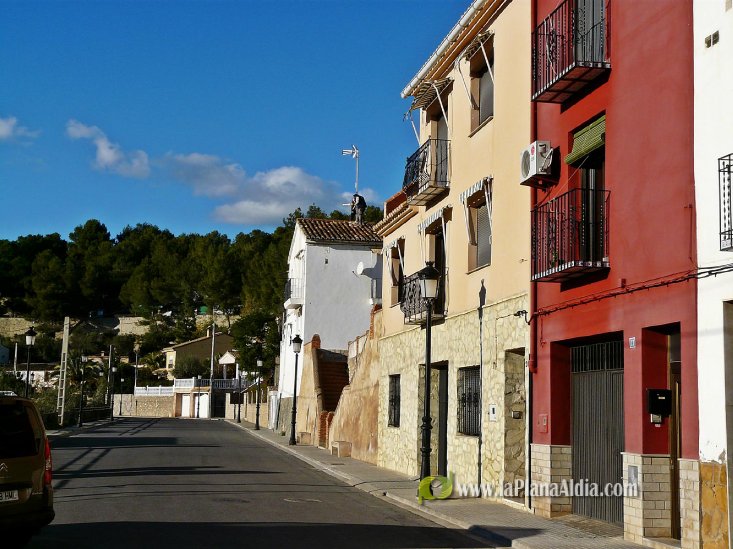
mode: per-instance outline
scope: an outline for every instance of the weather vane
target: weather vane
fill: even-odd
[[[352,145],[352,149],[342,149],[342,156],[350,156],[356,160],[356,170],[355,189],[355,193],[359,194],[358,193],[359,169],[359,151],[356,145]]]

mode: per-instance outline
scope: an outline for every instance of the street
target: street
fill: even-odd
[[[488,546],[458,530],[450,530],[340,482],[224,421],[169,419],[126,419],[70,437],[54,439],[53,447],[56,520],[32,540],[29,547],[79,548],[94,547],[466,547]]]

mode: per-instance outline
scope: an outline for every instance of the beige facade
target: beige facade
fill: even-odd
[[[530,142],[530,69],[529,2],[512,2],[500,6],[487,2],[477,9],[467,26],[451,34],[402,95],[414,97],[419,109],[421,147],[412,166],[408,160],[407,174],[419,171],[415,185],[408,184],[385,204],[385,218],[376,228],[384,240],[383,333],[380,340],[379,427],[378,465],[410,474],[419,474],[426,343],[424,301],[414,295],[416,283],[411,276],[433,260],[441,272],[443,288],[436,303],[431,344],[431,467],[436,474],[439,462],[459,482],[507,482],[526,478],[527,413],[526,370],[529,331],[524,312],[528,310],[530,250],[529,190],[519,185],[518,152]],[[471,389],[480,378],[480,408],[471,407]],[[396,405],[399,409],[399,425],[394,425]],[[447,161],[447,170],[437,166],[442,158]]]

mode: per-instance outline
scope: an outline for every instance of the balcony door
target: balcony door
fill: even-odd
[[[440,275],[437,298],[434,305],[434,312],[440,315],[444,314],[445,307],[446,285],[446,276],[445,278],[446,266],[445,239],[441,226],[441,228],[430,235],[431,245],[431,255],[433,259],[435,268],[439,271]]]
[[[603,260],[604,236],[605,180],[605,149],[601,148],[588,155],[583,161],[580,169],[581,179],[581,212],[578,230],[579,257],[582,262],[597,262]]]
[[[605,43],[605,17],[604,0],[577,0],[576,9],[576,33],[575,37],[576,61],[581,64],[604,61],[605,57],[604,47]]]

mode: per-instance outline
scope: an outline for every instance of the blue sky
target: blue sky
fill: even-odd
[[[232,235],[256,228],[271,229],[292,209],[315,202],[329,212],[353,192],[354,162],[339,152],[355,143],[360,149],[360,187],[370,203],[379,204],[400,188],[405,158],[418,147],[409,123],[401,120],[410,105],[399,94],[469,5],[469,0],[430,0],[172,1],[4,1],[0,1],[0,185],[3,206],[0,218],[0,238],[57,232],[65,238],[74,227],[92,217],[103,221],[114,236],[126,226],[146,221],[176,233],[218,231]]]

